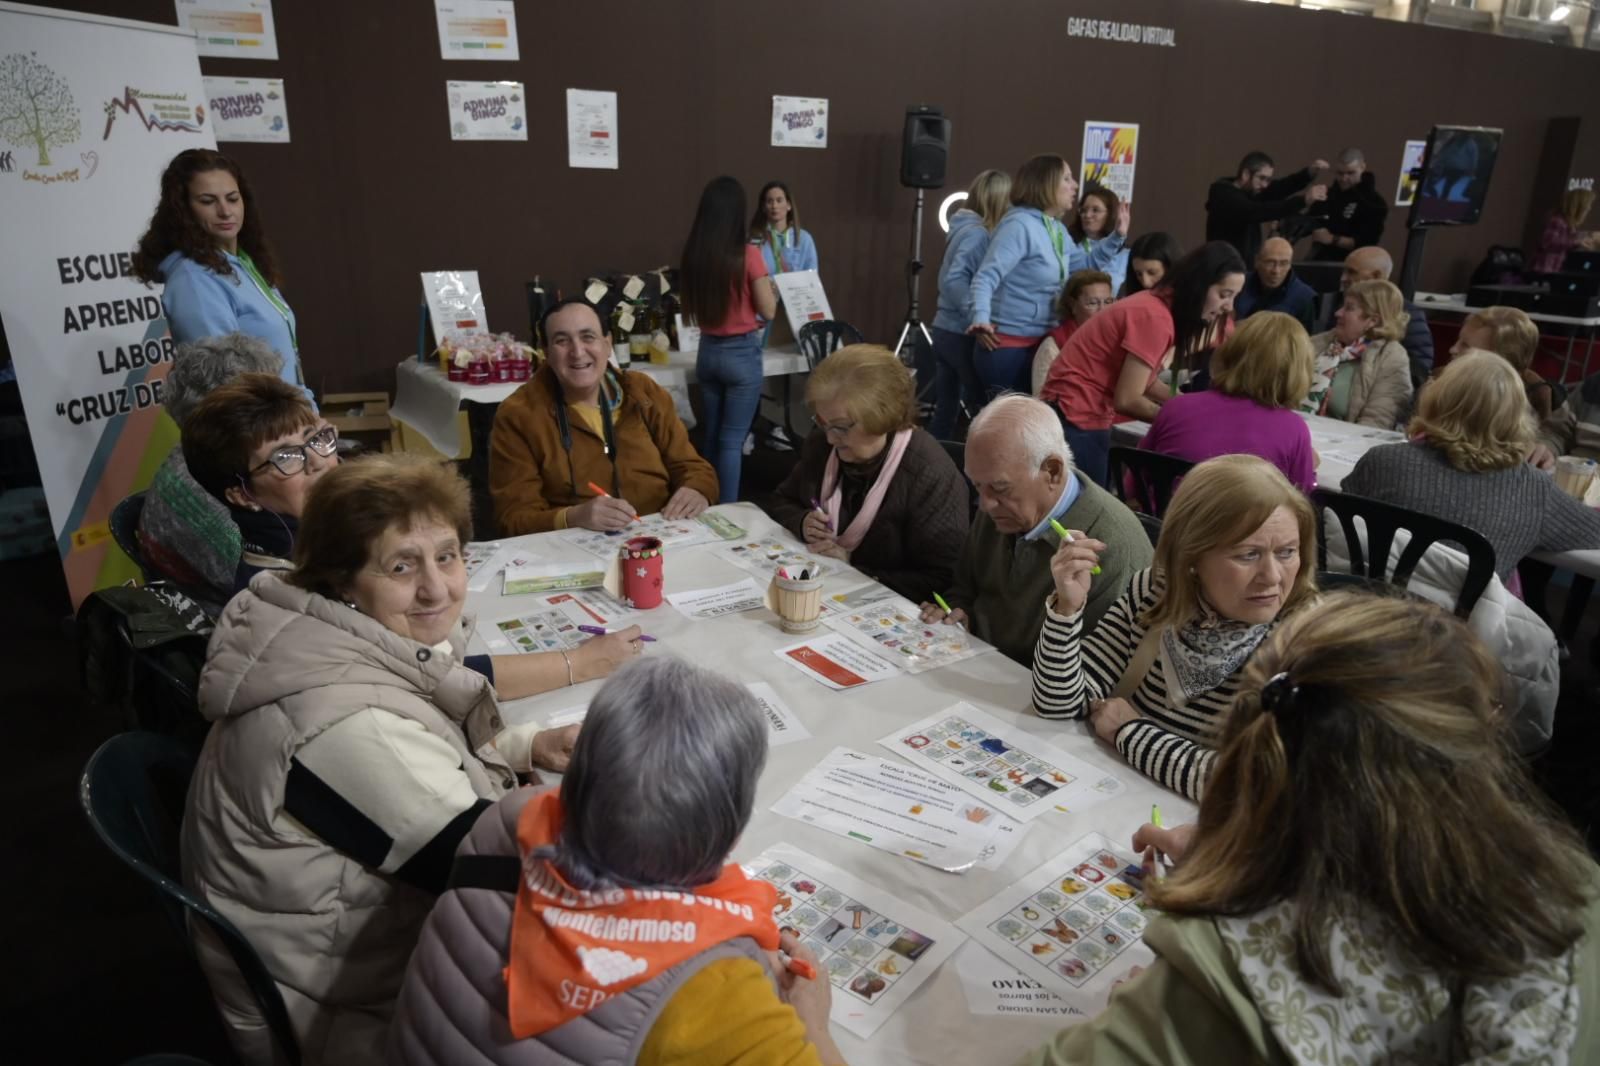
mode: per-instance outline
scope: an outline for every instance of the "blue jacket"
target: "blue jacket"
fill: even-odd
[[[1314,323],[1319,295],[1291,272],[1282,286],[1269,290],[1264,288],[1258,274],[1253,270],[1248,273],[1245,284],[1234,302],[1235,321],[1242,321],[1257,311],[1277,311],[1291,315],[1310,331]]]
[[[163,303],[173,341],[183,343],[239,331],[265,341],[283,359],[282,379],[300,389],[314,402],[311,391],[305,386],[291,330],[295,318],[291,308],[288,321],[248,277],[240,260],[232,254],[222,253],[233,270],[232,276],[221,276],[175,250],[162,261],[159,268],[164,278]]]
[[[933,327],[955,333],[964,333],[971,324],[969,290],[973,275],[983,258],[989,243],[990,235],[977,212],[963,208],[950,216],[946,247],[938,278],[938,301]]]
[[[779,243],[783,250],[783,272],[789,272],[818,269],[819,263],[815,243],[810,233],[802,229],[787,231],[793,233],[792,243],[786,243],[780,238]],[[779,273],[774,257],[771,240],[765,238],[752,242],[760,245],[769,276]]]
[[[1111,279],[1111,290],[1114,295],[1120,293],[1125,282],[1130,259],[1130,252],[1123,239],[1113,233],[1098,240],[1087,240],[1078,245],[1077,250],[1085,255],[1085,262],[1096,259],[1095,251],[1107,241],[1115,241],[1118,249],[1107,262],[1095,264],[1094,268],[1108,274]]]
[[[1125,245],[1122,237],[1114,234],[1096,243],[1088,254],[1075,244],[1057,219],[1048,220],[1038,208],[1015,206],[1008,211],[994,231],[981,264],[973,275],[970,291],[971,323],[990,323],[998,332],[1020,336],[1043,336],[1058,325],[1056,302],[1067,276],[1086,267],[1106,269]],[[1064,254],[1059,259],[1047,225],[1060,228]]]

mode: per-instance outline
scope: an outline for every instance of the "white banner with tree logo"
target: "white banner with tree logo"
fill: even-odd
[[[159,199],[159,178],[170,159],[185,148],[214,147],[193,34],[171,27],[0,2],[0,232],[5,233],[6,266],[0,273],[0,309],[58,545],[74,605],[96,588],[121,582],[135,572],[110,539],[110,511],[124,497],[145,487],[178,436],[160,401],[172,350],[158,288],[147,287],[131,276],[131,254]]]

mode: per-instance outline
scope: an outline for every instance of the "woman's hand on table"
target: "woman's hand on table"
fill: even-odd
[[[661,511],[663,517],[672,520],[695,517],[705,511],[709,505],[708,499],[696,489],[686,486],[677,489]]]
[[[534,767],[563,773],[568,766],[580,727],[579,722],[564,727],[542,730],[534,736],[531,745],[531,762]]]
[[[599,496],[569,508],[566,515],[568,528],[578,527],[603,532],[608,532],[623,529],[631,522],[637,513],[635,508],[626,500],[608,496]]]
[[[941,607],[934,603],[924,601],[921,605],[920,620],[926,624],[941,623],[961,626],[968,629],[968,616],[966,610],[958,607],[948,613]]]
[[[1089,594],[1093,570],[1098,564],[1099,554],[1107,548],[1104,542],[1078,534],[1072,541],[1063,540],[1052,557],[1050,565],[1056,591],[1057,613],[1069,618],[1082,610]]]
[[[1143,855],[1145,870],[1153,872],[1163,856],[1173,866],[1181,864],[1192,842],[1196,827],[1192,823],[1165,829],[1146,822],[1133,836],[1133,847]]]
[[[1108,744],[1114,744],[1117,732],[1124,725],[1141,717],[1128,701],[1120,697],[1113,697],[1091,704],[1089,716],[1090,723],[1097,736]]]
[[[581,644],[570,653],[573,669],[573,680],[577,683],[608,676],[616,669],[642,652],[641,629],[635,625],[606,635],[595,637]]]
[[[825,540],[814,542],[808,542],[807,549],[814,554],[835,559],[841,562],[848,563],[850,558],[850,552],[830,537]]]

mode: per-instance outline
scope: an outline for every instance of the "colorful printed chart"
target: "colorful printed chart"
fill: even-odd
[[[742,865],[748,875],[772,883],[779,894],[774,916],[781,928],[792,928],[819,957],[824,972],[835,988],[830,1020],[866,1040],[885,1022],[965,939],[955,927],[790,845],[778,844]]]
[[[921,622],[919,608],[908,600],[897,596],[881,600],[856,610],[830,612],[824,621],[828,627],[852,637],[914,674],[970,658],[990,648],[958,626]]]
[[[1089,834],[956,922],[961,929],[1027,977],[1037,980],[1069,1003],[1091,1013],[1103,1006],[1114,985],[1136,965],[1148,966],[1155,956],[1142,942],[1142,934],[1151,916],[1138,859],[1120,852],[1100,834]]]
[[[484,626],[481,631],[487,645],[494,654],[533,653],[557,650],[570,650],[589,637],[576,629],[578,624],[556,607],[526,613]]]
[[[1055,807],[1079,812],[1123,790],[1122,781],[963,702],[880,739],[881,745],[960,786],[973,795],[1000,808],[1012,817],[1026,822]]]
[[[567,542],[587,552],[606,559],[615,558],[622,544],[635,537],[648,536],[661,540],[664,549],[688,547],[721,539],[718,530],[727,523],[717,515],[717,525],[694,519],[668,520],[658,514],[644,515],[623,530],[604,532],[579,529],[566,531],[562,535]]]
[[[768,584],[780,568],[797,575],[801,570],[810,570],[815,575],[827,573],[828,567],[826,562],[789,542],[771,540],[767,541],[745,541],[718,548],[718,554],[734,565],[757,575],[763,584]]]

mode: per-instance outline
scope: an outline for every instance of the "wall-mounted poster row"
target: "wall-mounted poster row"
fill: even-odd
[[[203,57],[216,57],[273,60],[279,59],[271,0],[174,0],[178,27],[195,33],[198,54]]]
[[[203,85],[216,137],[219,142],[290,143],[290,132],[283,79],[273,78],[236,78],[204,77]]]

